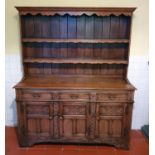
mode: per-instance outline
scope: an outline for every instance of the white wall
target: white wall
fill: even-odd
[[[137,89],[135,93],[135,102],[133,110],[132,127],[134,129],[140,129],[142,125],[147,124],[148,124],[149,118],[149,112],[148,107],[149,103],[148,96],[149,92],[148,91],[148,58],[143,56],[131,56],[130,59],[128,76],[131,83],[135,84],[134,85]],[[17,124],[15,97],[15,91],[12,87],[21,79],[22,75],[22,70],[20,60],[20,56],[19,54],[9,55],[11,54],[7,55],[6,56],[6,125],[9,126],[13,126]]]
[[[130,58],[128,74],[128,78],[130,81],[137,89],[135,92],[135,94],[134,98],[135,102],[133,108],[132,124],[132,128],[135,129],[140,129],[144,124],[148,124],[149,122],[149,82],[148,57],[142,56],[134,56],[130,57]]]

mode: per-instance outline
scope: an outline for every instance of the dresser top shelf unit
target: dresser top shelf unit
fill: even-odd
[[[129,88],[130,83],[127,82],[127,73],[129,57],[130,36],[131,24],[131,18],[133,11],[137,8],[102,8],[98,7],[90,8],[81,7],[77,8],[73,7],[16,7],[19,12],[21,24],[21,35],[24,75],[27,79],[22,81],[22,86],[28,86],[32,85],[37,87],[40,83],[41,78],[48,83],[43,86],[45,86],[53,88],[56,84],[60,86],[61,80],[63,74],[69,76],[65,76],[65,84],[71,88],[72,83],[71,80],[76,81],[76,76],[81,75],[80,80],[82,84],[78,83],[73,84],[72,88],[78,84],[82,88],[87,88],[84,81],[89,81],[88,88],[105,89],[106,78],[109,77],[106,87],[111,87],[116,84],[119,88]],[[101,77],[95,83],[91,84],[94,80],[91,76]],[[110,81],[113,81],[114,76],[120,78],[110,86]],[[31,78],[36,76],[40,79],[34,78],[31,81]],[[60,75],[57,80],[55,75]],[[48,82],[52,80],[52,84]],[[26,84],[28,80],[29,85]]]

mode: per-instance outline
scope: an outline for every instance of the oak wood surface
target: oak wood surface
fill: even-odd
[[[117,77],[112,78],[108,77],[86,76],[67,76],[61,75],[63,76],[58,75],[60,76],[40,77],[28,77],[26,78],[21,82],[14,87],[17,88],[39,88],[58,89],[121,89],[134,90],[135,88],[129,83],[127,81],[120,78],[115,78]]]
[[[132,108],[135,88],[127,79],[127,75],[129,60],[129,53],[131,37],[131,23],[133,11],[137,8],[124,8],[78,7],[16,7],[19,12],[20,17],[21,31],[22,59],[24,75],[23,79],[15,86],[16,92],[18,123],[18,137],[20,146],[26,147],[41,142],[64,143],[69,143],[104,144],[113,145],[120,148],[129,149]]]
[[[135,88],[130,84],[125,81],[127,80],[122,80],[124,79],[113,77],[115,78],[106,77],[108,78],[100,77],[90,77],[90,75],[88,79],[88,76],[84,77],[66,76],[54,76],[50,77],[46,76],[48,77],[30,77],[26,78],[21,82],[18,84],[17,84],[15,88],[36,88],[42,88],[55,89],[53,88],[64,89],[97,89],[129,89],[133,90]]]

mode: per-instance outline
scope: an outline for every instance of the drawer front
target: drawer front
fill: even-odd
[[[89,94],[87,93],[79,93],[59,92],[58,93],[54,92],[28,92],[24,91],[26,92],[22,92],[21,99],[26,100],[33,101],[37,100],[38,101],[50,101],[55,100],[59,101],[57,100],[64,101],[88,101],[89,99]]]
[[[87,93],[67,93],[63,92],[65,93],[59,93],[59,100],[65,100],[68,101],[66,100],[71,101],[88,101],[89,99],[89,94]]]
[[[32,101],[68,101],[82,101],[99,102],[123,102],[132,101],[133,99],[132,94],[127,92],[121,92],[117,93],[117,91],[111,92],[75,92],[67,91],[69,92],[61,91],[47,91],[25,90],[21,90],[23,91],[18,91],[17,100]]]
[[[52,100],[52,94],[47,92],[32,92],[34,91],[30,92],[25,91],[21,93],[21,97],[20,98],[24,100],[34,101],[38,100],[36,101],[48,101]]]
[[[126,102],[128,99],[128,94],[126,93],[98,93],[96,96],[96,100],[99,102]]]

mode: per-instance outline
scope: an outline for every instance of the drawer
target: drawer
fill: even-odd
[[[96,94],[96,100],[99,102],[126,102],[128,99],[128,94],[126,93],[100,93]]]
[[[22,91],[20,98],[20,99],[32,101],[37,101],[35,100],[40,101],[48,101],[52,100],[52,94],[48,92],[37,92],[31,91],[33,92],[29,91]]]
[[[89,101],[89,93],[77,93],[75,92],[76,93],[66,92],[55,92],[53,91],[49,92],[51,91],[46,92],[44,91],[42,92],[38,91],[40,92],[34,91],[22,91],[19,96],[19,100],[20,99],[27,101],[53,101],[51,100],[60,101]],[[18,97],[17,98],[18,100]]]
[[[67,93],[63,92],[65,93],[59,93],[59,99],[62,100],[71,101],[69,100],[74,101],[88,101],[89,99],[89,94],[87,93]]]

